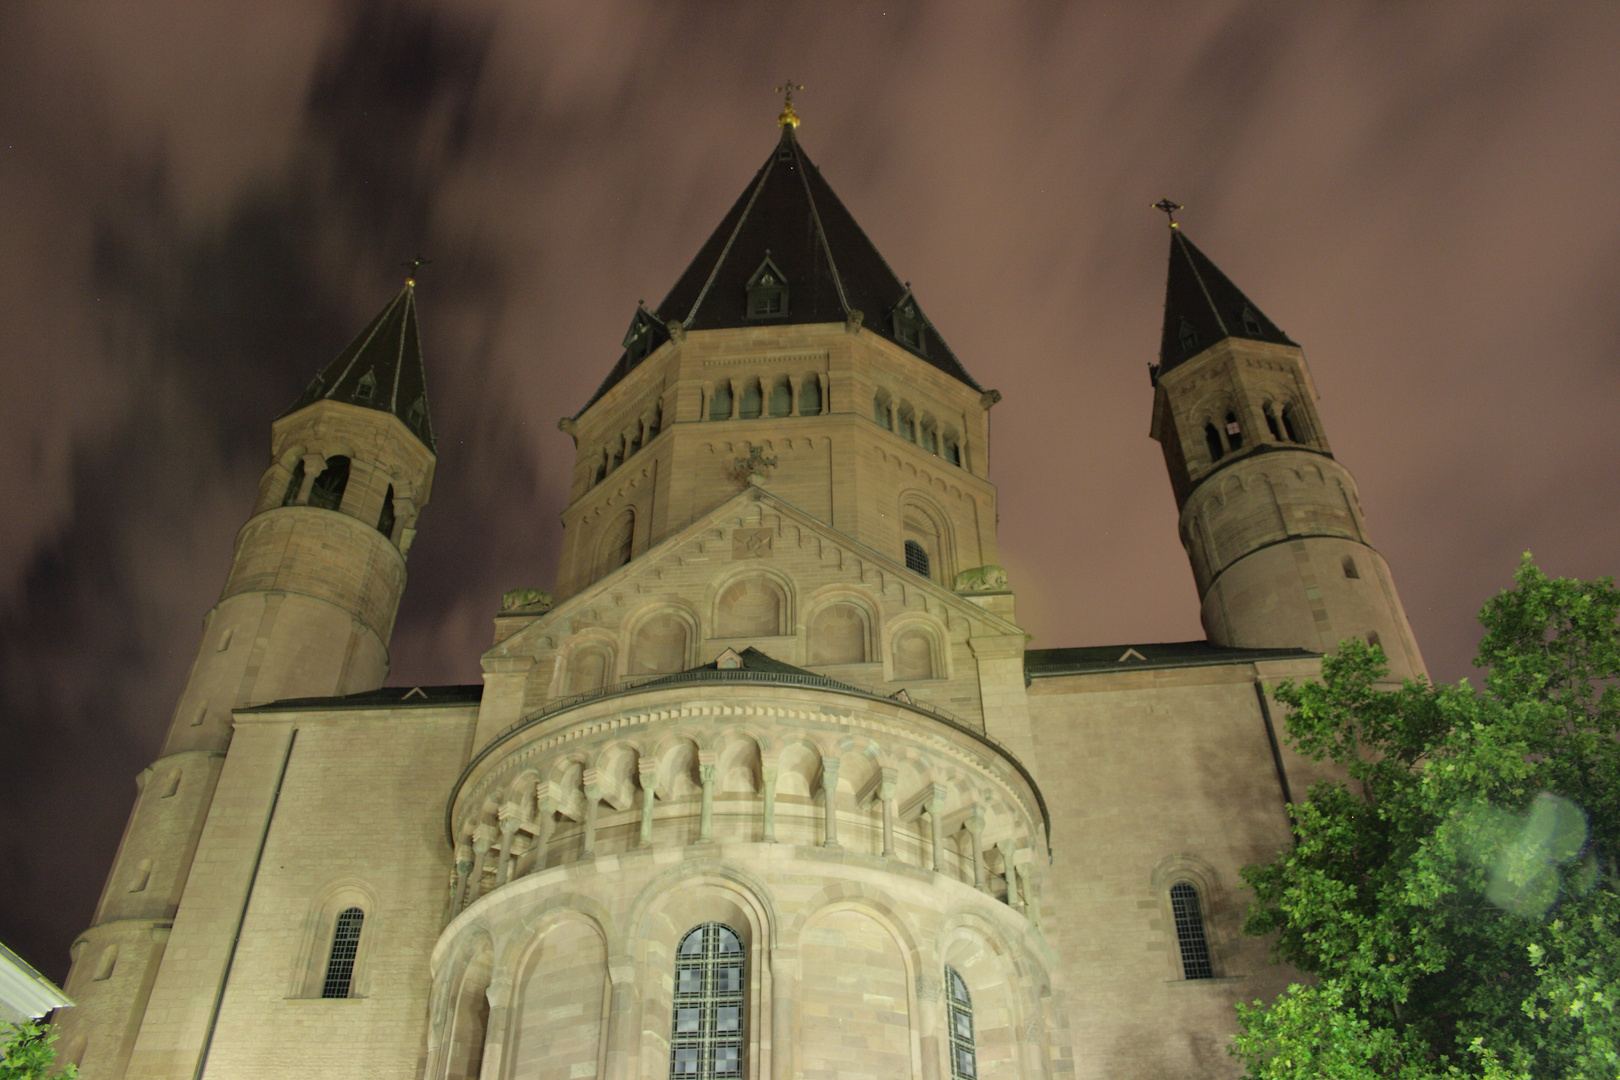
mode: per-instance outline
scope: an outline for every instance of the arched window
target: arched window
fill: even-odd
[[[327,459],[324,470],[317,476],[311,488],[307,504],[314,507],[332,510],[338,510],[341,505],[345,488],[350,475],[350,461],[348,457],[339,455]]]
[[[1198,891],[1191,883],[1183,881],[1171,886],[1170,893],[1172,912],[1179,944],[1185,979],[1213,979],[1213,969],[1208,947]]]
[[[610,525],[603,535],[603,545],[601,549],[601,573],[605,575],[629,562],[632,556],[635,526],[634,510],[626,509]]]
[[[769,401],[769,415],[773,417],[786,417],[792,410],[792,392],[790,384],[783,380],[772,388]]]
[[[947,966],[945,972],[952,1080],[977,1080],[972,1003],[966,984],[954,968]]]
[[[887,429],[892,430],[892,417],[882,397],[874,397],[873,408],[873,415],[875,422]]]
[[[1242,446],[1243,441],[1242,430],[1235,413],[1229,411],[1226,415],[1225,422],[1225,428],[1228,443],[1233,450]]]
[[[1282,414],[1282,423],[1288,439],[1294,442],[1301,443],[1306,441],[1306,430],[1298,410],[1291,404],[1284,407]]]
[[[364,915],[359,907],[350,907],[340,913],[335,923],[334,934],[320,996],[324,999],[349,997]]]
[[[819,415],[822,410],[820,381],[818,377],[812,375],[805,380],[800,390],[800,415],[808,416]]]
[[[731,417],[732,405],[732,392],[728,383],[717,386],[711,398],[709,414],[709,419],[715,421],[726,420]]]
[[[740,398],[738,416],[742,419],[750,419],[757,418],[762,414],[763,401],[761,388],[757,379],[750,379],[745,382]]]
[[[1268,402],[1263,405],[1263,411],[1266,423],[1271,436],[1274,441],[1282,441],[1281,429],[1273,405]]]
[[[959,443],[954,441],[950,441],[945,444],[945,456],[947,461],[954,465],[961,466],[962,462],[961,452]]]
[[[920,542],[907,539],[904,545],[905,564],[907,569],[926,577],[930,575],[930,559],[928,553]]]
[[[389,485],[385,497],[377,526],[378,531],[386,537],[391,539],[396,521],[394,486]]]
[[[672,1008],[670,1077],[674,1078],[726,1078],[743,1076],[746,955],[739,934],[723,924],[710,922],[693,929],[680,941],[675,960],[675,990]]]
[[[1212,423],[1206,423],[1204,431],[1208,451],[1211,462],[1217,461],[1224,455],[1224,448],[1217,430]]]
[[[294,467],[282,502],[282,506],[293,505],[302,489],[303,482],[306,474],[304,462],[301,458]]]

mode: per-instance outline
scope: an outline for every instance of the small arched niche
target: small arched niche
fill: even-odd
[[[715,633],[717,637],[779,636],[784,632],[783,624],[788,605],[781,586],[765,576],[750,576],[734,582],[722,591],[716,602]]]
[[[679,672],[689,666],[690,635],[687,623],[677,613],[665,611],[654,615],[641,622],[633,633],[631,643],[630,674],[662,674]]]
[[[566,657],[561,690],[562,695],[580,694],[599,690],[609,682],[613,668],[613,655],[609,645],[599,641],[589,641],[580,644],[571,649]]]
[[[811,621],[809,632],[809,663],[815,666],[860,663],[867,662],[869,629],[865,613],[854,603],[844,601],[831,604],[818,611]]]
[[[930,680],[940,677],[940,665],[935,637],[929,628],[918,624],[912,624],[901,629],[895,636],[892,648],[893,666],[893,681],[907,681]]]
[[[628,563],[632,558],[635,527],[635,512],[627,508],[608,523],[601,536],[599,555],[600,575],[605,575]]]

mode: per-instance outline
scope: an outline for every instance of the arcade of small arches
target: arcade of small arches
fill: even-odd
[[[956,466],[969,468],[965,442],[955,430],[939,423],[925,414],[919,414],[915,408],[904,400],[896,400],[886,391],[879,390],[873,397],[873,421],[887,430]]]
[[[887,703],[858,703],[834,691],[800,691],[769,704],[755,703],[768,689],[761,687],[749,705],[683,704],[666,689],[664,703],[627,713],[606,702],[549,718],[516,736],[502,752],[474,766],[453,798],[455,864],[445,921],[512,882],[552,869],[645,850],[736,843],[818,847],[922,869],[965,884],[1037,922],[1035,857],[1043,842],[1037,793],[1006,756],[922,715]]]
[[[707,421],[746,420],[764,417],[781,418],[821,415],[827,410],[825,376],[819,372],[759,376],[751,375],[735,377],[704,385],[701,417]]]
[[[842,590],[820,596],[799,621],[793,586],[780,576],[759,573],[734,577],[717,590],[702,617],[686,605],[655,606],[626,621],[617,631],[597,626],[581,630],[566,642],[558,655],[547,696],[557,698],[594,692],[623,679],[672,674],[694,667],[699,661],[694,651],[701,643],[741,639],[798,638],[766,649],[779,658],[799,659],[816,668],[885,662],[885,682],[926,682],[950,677],[950,635],[934,617],[916,611],[883,624],[877,603],[860,591]]]
[[[1312,446],[1315,440],[1304,410],[1292,401],[1267,399],[1261,405],[1261,415],[1265,423],[1269,442]],[[1240,418],[1236,407],[1216,408],[1207,417],[1203,425],[1203,435],[1209,460],[1212,464],[1245,446],[1245,425]]]
[[[653,402],[627,425],[614,434],[599,452],[591,482],[593,486],[603,480],[647,445],[664,429],[664,403],[660,397]]]
[[[294,450],[288,453],[274,468],[286,477],[280,496],[280,507],[305,506],[345,513],[349,516],[370,521],[372,509],[362,504],[370,500],[369,485],[357,485],[351,492],[349,483],[356,470],[354,458],[347,454],[335,453],[328,455]],[[414,516],[409,483],[389,474],[387,485],[376,511],[374,528],[398,547]],[[366,469],[385,472],[380,466],[365,464]]]

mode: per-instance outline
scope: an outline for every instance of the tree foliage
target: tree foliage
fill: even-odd
[[[1314,760],[1332,759],[1350,783],[1319,783],[1306,802],[1291,807],[1297,844],[1272,863],[1243,872],[1256,897],[1245,930],[1276,935],[1276,955],[1318,978],[1313,986],[1292,986],[1275,1003],[1239,1007],[1240,1033],[1232,1046],[1254,1080],[1321,1078],[1591,1078],[1620,1076],[1620,879],[1615,860],[1620,847],[1620,597],[1612,579],[1591,582],[1547,578],[1526,555],[1514,587],[1491,600],[1480,614],[1486,630],[1476,664],[1487,671],[1484,690],[1408,680],[1398,691],[1383,688],[1387,667],[1381,649],[1350,640],[1323,662],[1323,680],[1278,687],[1293,742]]]
[[[79,1074],[76,1065],[65,1065],[57,1072],[54,1045],[58,1035],[36,1021],[31,1020],[21,1024],[10,1025],[10,1032],[0,1032],[0,1080],[44,1080],[47,1076],[69,1080],[74,1080]]]

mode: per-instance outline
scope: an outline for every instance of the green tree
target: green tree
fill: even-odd
[[[58,1035],[36,1021],[31,1020],[19,1025],[12,1024],[8,1033],[0,1034],[0,1080],[42,1080],[48,1076],[73,1080],[79,1076],[77,1066],[67,1065],[56,1071],[56,1053],[53,1047]]]
[[[1245,930],[1276,935],[1275,954],[1318,978],[1312,986],[1293,986],[1270,1005],[1239,1006],[1240,1031],[1232,1047],[1254,1080],[1322,1078],[1613,1078],[1620,1075],[1620,872],[1620,627],[1620,594],[1613,582],[1548,579],[1526,555],[1513,588],[1490,600],[1480,615],[1486,630],[1475,665],[1487,670],[1484,689],[1409,681],[1396,691],[1379,686],[1388,670],[1381,649],[1350,641],[1324,662],[1322,681],[1282,685],[1275,696],[1289,709],[1288,733],[1304,754],[1338,763],[1350,783],[1318,783],[1306,802],[1291,807],[1297,844],[1275,861],[1243,872],[1256,896]]]

